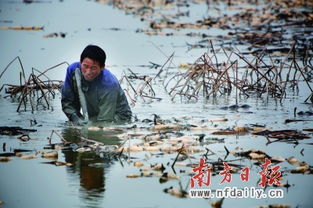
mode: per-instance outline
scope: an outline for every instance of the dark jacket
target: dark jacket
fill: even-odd
[[[88,81],[84,80],[83,75],[81,82],[82,90],[85,96],[89,118],[90,120],[97,121],[129,121],[132,114],[126,97],[123,90],[120,85],[116,77],[107,69],[103,69],[99,75],[92,81]],[[62,97],[61,101],[62,105],[62,110],[70,120],[74,119],[70,119],[76,116],[81,117],[80,110],[81,107],[78,92],[76,80],[75,75],[75,70],[80,70],[80,64],[81,63],[77,62],[70,65],[67,70],[65,81],[62,87]]]

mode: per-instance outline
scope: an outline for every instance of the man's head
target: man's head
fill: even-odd
[[[95,45],[88,45],[83,51],[80,58],[81,70],[84,77],[86,81],[91,81],[96,78],[104,67],[105,66],[106,56],[105,52],[99,47]]]

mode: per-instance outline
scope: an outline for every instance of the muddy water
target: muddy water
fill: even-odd
[[[18,55],[21,59],[26,73],[30,73],[32,67],[43,70],[65,61],[69,62],[78,61],[81,50],[89,43],[97,44],[104,48],[107,53],[108,68],[119,77],[129,68],[140,74],[155,75],[157,70],[137,65],[147,65],[151,62],[162,64],[168,59],[162,52],[168,56],[175,51],[175,64],[190,63],[208,50],[197,49],[186,52],[185,43],[196,41],[190,37],[181,37],[147,36],[142,33],[136,33],[136,29],[146,27],[145,23],[105,4],[98,4],[93,1],[40,1],[30,4],[25,4],[19,1],[0,1],[0,16],[1,26],[44,26],[44,31],[28,31],[0,30],[0,44],[1,50],[0,69],[4,69],[9,62]],[[180,180],[170,180],[165,183],[159,183],[159,177],[126,178],[130,174],[140,174],[139,168],[133,166],[134,161],[144,161],[144,167],[148,167],[152,164],[161,163],[165,166],[167,172],[173,172],[170,166],[177,153],[160,155],[148,152],[130,153],[131,160],[115,160],[103,153],[87,152],[81,153],[68,150],[58,150],[58,161],[70,162],[72,166],[57,166],[45,163],[51,160],[39,157],[28,161],[15,156],[10,162],[0,162],[0,200],[5,203],[0,207],[210,207],[210,203],[219,199],[206,199],[178,198],[164,192],[167,187],[184,188],[189,186],[190,176],[182,171],[191,171],[191,168],[176,167],[176,173],[180,176]],[[273,99],[261,98],[238,99],[239,104],[247,104],[252,106],[248,109],[230,110],[220,110],[221,107],[236,104],[234,96],[206,100],[200,99],[197,103],[178,99],[172,101],[161,86],[156,84],[155,89],[157,96],[163,99],[159,101],[147,102],[139,99],[136,105],[131,107],[139,121],[134,123],[138,126],[149,126],[141,122],[145,118],[154,119],[152,114],[157,113],[163,119],[171,120],[185,116],[184,123],[193,123],[214,118],[228,118],[228,122],[212,124],[208,122],[209,126],[223,129],[252,124],[264,125],[274,130],[288,129],[301,130],[305,128],[312,128],[312,121],[307,121],[284,124],[285,119],[293,118],[294,107],[299,111],[312,111],[312,105],[302,103],[309,94],[309,88],[301,82],[299,95],[290,94],[281,102]],[[19,126],[38,130],[30,135],[32,140],[25,142],[19,140],[14,136],[0,135],[1,148],[0,153],[11,152],[15,149],[35,150],[24,154],[34,155],[45,147],[52,130],[57,130],[67,141],[78,142],[78,131],[84,136],[96,140],[100,140],[106,144],[119,144],[124,141],[112,136],[112,132],[98,131],[69,127],[60,107],[60,95],[58,92],[56,98],[50,101],[53,109],[16,113],[18,102],[8,98],[0,97],[0,126]],[[212,162],[225,158],[226,153],[224,146],[233,152],[238,147],[248,150],[253,148],[262,150],[272,156],[280,156],[286,158],[293,156],[312,165],[312,157],[313,151],[311,147],[312,139],[300,140],[298,145],[281,142],[267,144],[266,137],[249,135],[215,136],[209,131],[182,131],[185,135],[206,134],[204,146],[216,153],[208,158]],[[223,207],[252,207],[273,204],[287,204],[293,207],[312,207],[311,193],[313,189],[312,175],[295,174],[285,173],[283,181],[292,185],[288,189],[282,188],[285,196],[281,199],[236,199],[226,198],[223,203]],[[257,187],[261,168],[255,165],[249,160],[244,160],[237,163],[252,169],[249,182],[239,181],[239,174],[233,174],[233,181],[229,184],[220,185],[221,176],[212,176],[210,188],[217,189],[227,186],[240,188],[249,187]],[[18,82],[20,67],[16,61],[0,80],[1,84]],[[50,78],[63,80],[66,66],[62,66],[48,73]],[[48,33],[66,33],[65,38],[60,37],[44,38]],[[289,170],[295,167],[286,162],[282,162],[282,170]],[[126,133],[150,133],[145,129],[130,130]],[[196,163],[204,152],[192,155],[192,161]],[[61,141],[54,134],[52,142],[56,143]],[[239,159],[230,154],[226,160]],[[202,11],[201,6],[195,5],[195,11]],[[310,116],[302,116],[301,119],[312,120]],[[31,124],[31,120],[36,120],[37,124]],[[142,140],[134,138],[134,143]],[[110,30],[114,27],[121,30]]]

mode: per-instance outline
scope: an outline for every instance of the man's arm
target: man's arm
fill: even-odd
[[[79,101],[78,96],[74,89],[75,87],[75,80],[73,80],[74,76],[73,75],[74,70],[76,70],[76,65],[71,65],[67,68],[67,72],[64,84],[63,83],[61,94],[62,92],[61,104],[62,102],[62,109],[63,111],[69,119],[69,120],[74,122],[78,124],[80,124],[81,116],[79,112],[80,110],[80,105]]]

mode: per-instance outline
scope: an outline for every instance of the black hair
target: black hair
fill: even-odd
[[[89,45],[85,47],[85,48],[81,54],[80,61],[81,63],[84,59],[85,58],[89,58],[93,60],[98,62],[101,68],[105,66],[106,56],[106,55],[103,49],[102,50],[99,46],[93,45]]]

